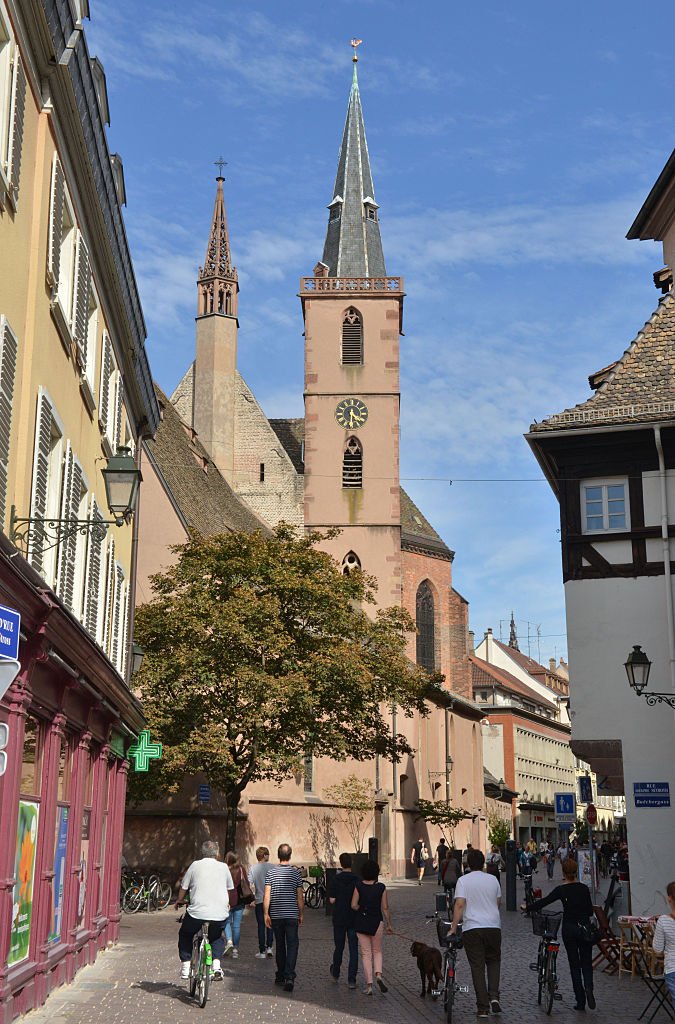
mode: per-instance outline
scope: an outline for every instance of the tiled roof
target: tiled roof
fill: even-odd
[[[148,452],[187,527],[205,536],[234,531],[253,532],[259,530],[269,534],[269,529],[234,492],[211,460],[196,434],[181,419],[173,405],[156,384],[155,391],[163,415],[154,439],[146,443]]]
[[[299,474],[304,474],[303,448],[304,440],[304,418],[292,418],[288,419],[270,419],[268,422],[281,442],[294,467]]]
[[[675,419],[675,295],[671,291],[661,298],[657,309],[609,373],[594,395],[586,401],[531,426],[530,431],[534,433],[608,424],[625,424]]]
[[[400,488],[400,514],[403,546],[422,547],[432,553],[452,560],[454,552],[450,550],[440,536],[412,500],[405,490]]]
[[[524,697],[533,702],[550,710],[557,712],[557,706],[552,702],[548,700],[507,671],[483,660],[474,655],[470,655],[469,659],[472,666],[472,683],[474,690],[495,685]]]

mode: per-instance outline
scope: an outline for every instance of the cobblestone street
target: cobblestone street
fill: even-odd
[[[30,1024],[103,1024],[151,1022],[155,1024],[195,1021],[275,1022],[300,1021],[310,1024],[352,1024],[357,1021],[409,1024],[414,1021],[442,1024],[442,1005],[419,997],[419,976],[406,939],[397,936],[385,938],[384,973],[390,992],[367,997],[359,990],[348,990],[344,976],[337,985],[330,980],[327,969],[332,953],[332,929],[323,911],[307,911],[303,927],[295,992],[285,994],[273,985],[274,960],[256,960],[255,917],[247,912],[243,924],[239,960],[224,960],[225,980],[213,984],[206,1009],[201,1011],[178,979],[176,911],[171,909],[158,914],[123,916],[119,946],[100,954],[97,963],[82,970],[71,986],[55,991],[44,1006],[27,1017]],[[538,946],[528,921],[517,914],[503,912],[502,1024],[546,1016],[536,1003],[535,975],[528,968]],[[555,1003],[551,1019],[563,1024],[584,1019],[601,1024],[635,1021],[648,1000],[648,991],[640,980],[595,973],[598,1010],[581,1015],[575,1012],[566,956],[562,950],[559,963],[561,1001]],[[428,879],[421,889],[409,882],[390,885],[390,899],[396,932],[430,943],[435,943],[434,925],[425,923],[424,914],[433,912],[434,883]],[[456,1021],[476,1020],[472,987],[468,993],[457,995]],[[458,963],[458,982],[471,985],[464,953]],[[546,892],[551,883],[537,879]]]

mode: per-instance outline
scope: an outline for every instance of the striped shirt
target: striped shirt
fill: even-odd
[[[270,887],[269,915],[273,919],[298,919],[299,913],[297,890],[302,887],[302,877],[298,869],[289,864],[282,864],[278,865],[270,865],[267,872],[266,885]]]
[[[664,953],[664,973],[669,974],[675,972],[675,919],[670,915],[663,915],[658,918],[655,930],[653,942],[654,951],[658,953]]]

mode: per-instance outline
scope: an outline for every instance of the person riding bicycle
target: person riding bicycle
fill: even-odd
[[[215,841],[207,840],[201,846],[202,858],[191,862],[181,882],[176,907],[185,905],[185,896],[189,891],[190,901],[182,920],[178,938],[178,946],[181,965],[181,979],[189,979],[194,935],[198,933],[204,923],[208,923],[208,937],[212,947],[213,958],[212,965],[213,977],[222,979],[221,959],[225,946],[223,931],[228,917],[230,904],[236,897],[232,876],[226,864],[218,860],[220,848]]]

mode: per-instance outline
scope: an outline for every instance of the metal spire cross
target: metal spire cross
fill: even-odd
[[[213,164],[219,168],[219,177],[223,178],[222,171],[224,166],[227,166],[227,160],[226,162],[222,156],[215,160]]]
[[[357,47],[364,41],[360,39],[353,38],[349,41],[353,49],[353,55],[352,60],[356,63],[359,59],[357,55]]]

